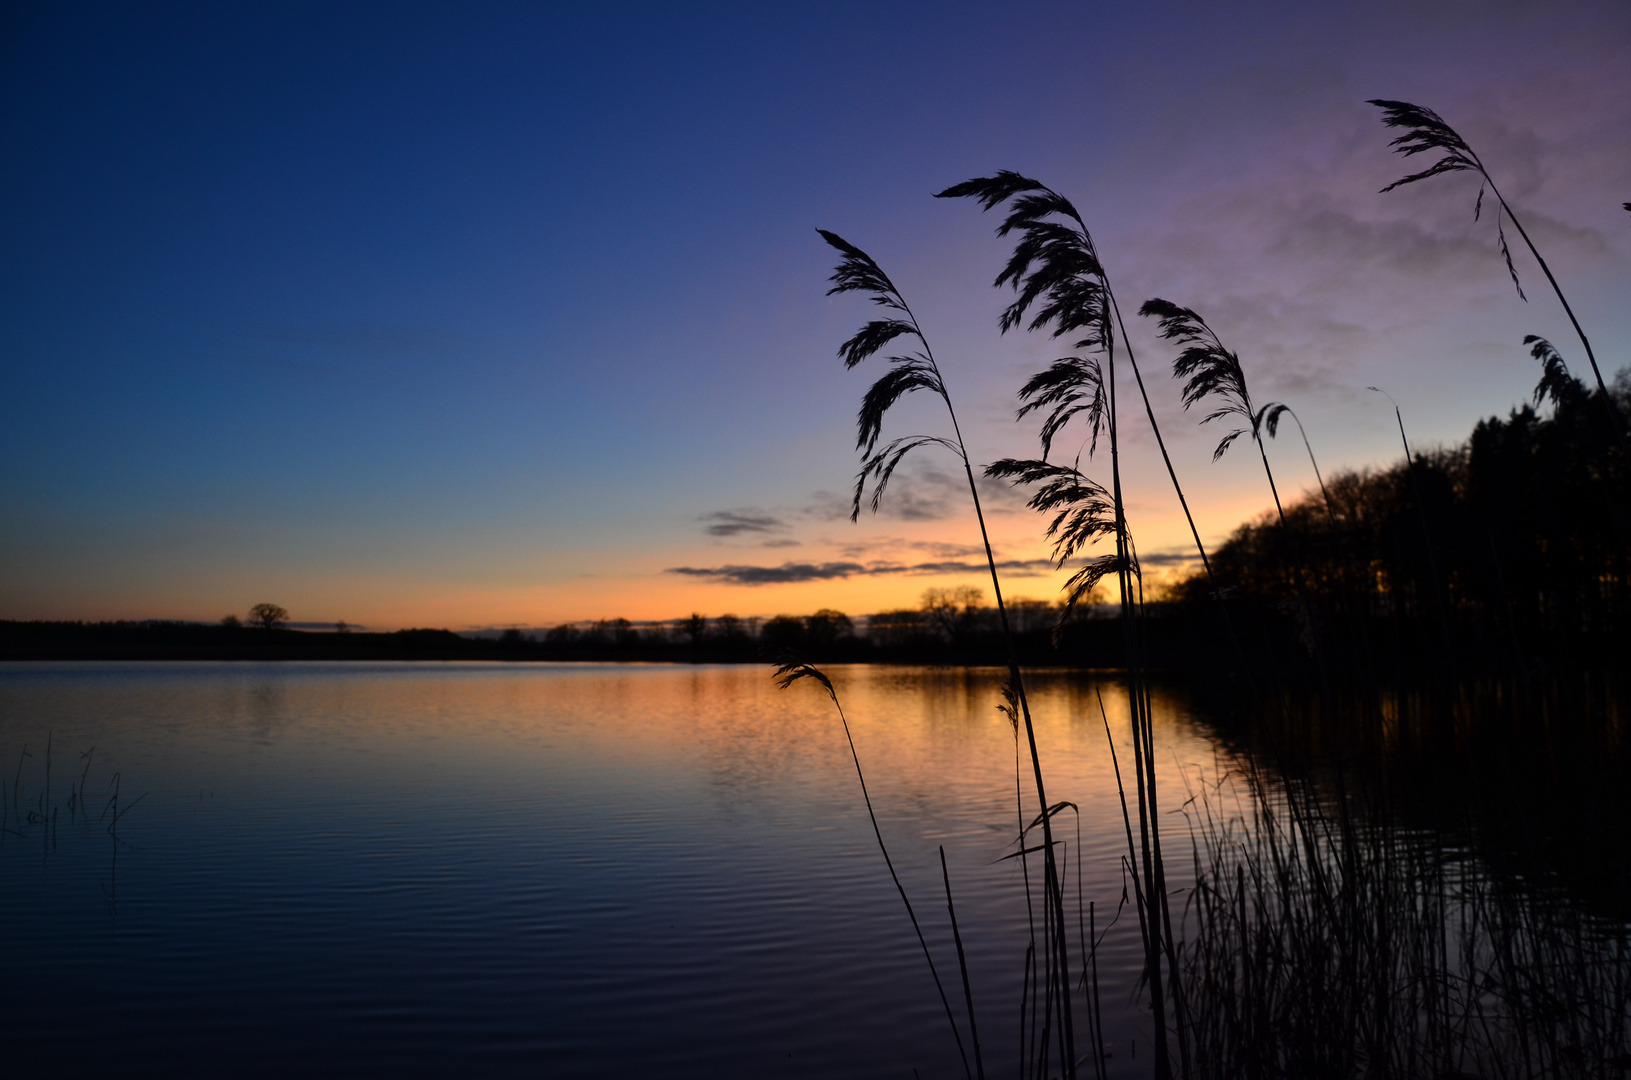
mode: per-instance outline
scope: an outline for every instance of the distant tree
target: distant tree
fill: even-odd
[[[1051,631],[1058,614],[1057,609],[1046,601],[1025,597],[1015,597],[1006,601],[1007,612],[1013,631],[1017,634],[1028,634]]]
[[[828,608],[824,608],[805,618],[804,622],[806,635],[809,645],[813,647],[830,646],[840,639],[853,637],[854,631],[852,620],[843,612]]]
[[[351,632],[352,628],[350,624],[343,620],[338,620],[335,625],[335,632],[342,634]]]
[[[867,636],[875,646],[896,647],[924,641],[929,635],[927,616],[922,611],[914,609],[898,609],[871,614],[867,622]]]
[[[766,646],[796,650],[804,648],[806,641],[805,621],[795,616],[787,615],[779,615],[765,621],[760,633],[760,639]]]
[[[952,644],[961,644],[973,628],[983,600],[983,590],[972,586],[957,586],[949,588],[929,588],[922,594],[921,609]]]
[[[733,614],[724,614],[715,619],[715,627],[720,637],[728,641],[748,636],[742,619]]]
[[[699,644],[707,632],[708,620],[699,613],[693,613],[688,618],[676,620],[675,627],[678,632],[687,636],[692,645]]]
[[[562,623],[546,631],[545,640],[550,645],[567,645],[577,643],[582,635],[578,627],[570,623]]]
[[[272,631],[288,621],[289,613],[286,609],[278,605],[269,603],[258,603],[249,610],[248,617],[250,622],[258,624],[264,629]]]
[[[229,614],[221,619],[220,623],[224,628],[233,630],[241,628],[242,623],[236,615]]]
[[[512,627],[504,630],[499,638],[502,645],[513,648],[521,646],[525,640],[522,633],[519,629]]]

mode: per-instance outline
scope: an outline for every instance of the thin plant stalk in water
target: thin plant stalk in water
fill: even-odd
[[[1053,939],[1046,942],[1050,958],[1057,956],[1059,980],[1068,987],[1068,946],[1064,930],[1063,890],[1055,859],[1052,830],[1039,753],[1017,653],[974,474],[945,382],[923,331],[901,293],[870,255],[830,231],[818,230],[825,241],[842,254],[827,295],[860,291],[891,316],[869,321],[838,350],[847,368],[853,368],[898,340],[916,340],[917,348],[905,354],[886,357],[891,367],[865,394],[859,415],[857,446],[864,456],[853,494],[851,519],[857,520],[868,483],[872,485],[870,508],[876,513],[889,479],[908,453],[923,446],[937,445],[954,453],[963,467],[980,532],[1008,657],[1009,677],[1017,697],[1029,747],[1039,804],[1043,807],[1044,903],[1052,909]],[[945,403],[952,437],[916,435],[895,439],[878,450],[885,414],[902,396],[920,390],[932,391]],[[1068,995],[1063,995],[1059,1007],[1061,1050],[1068,1076],[1075,1077],[1075,1042]]]
[[[1032,500],[1033,508],[1056,512],[1049,530],[1060,565],[1083,543],[1108,531],[1115,537],[1116,555],[1089,562],[1067,585],[1066,611],[1107,572],[1116,572],[1126,641],[1129,705],[1135,733],[1135,756],[1142,851],[1129,851],[1130,861],[1142,870],[1148,909],[1140,907],[1156,1035],[1156,1076],[1172,1075],[1167,1040],[1166,993],[1172,991],[1183,1071],[1189,1068],[1178,985],[1162,975],[1171,937],[1159,833],[1148,694],[1140,658],[1142,637],[1134,583],[1137,571],[1122,497],[1115,378],[1114,300],[1090,232],[1072,202],[1038,182],[1006,170],[994,176],[970,180],[941,192],[940,197],[973,197],[987,210],[1006,203],[1009,211],[997,234],[1019,233],[1014,251],[994,284],[1011,286],[1017,294],[998,321],[1004,332],[1023,324],[1032,331],[1050,328],[1052,337],[1075,336],[1074,347],[1086,354],[1060,358],[1022,387],[1020,416],[1049,407],[1041,432],[1043,458],[1037,461],[1002,460],[987,470],[987,474],[1044,486]],[[1089,421],[1091,455],[1101,429],[1107,433],[1111,454],[1111,490],[1086,480],[1075,467],[1052,466],[1047,460],[1055,435],[1078,415]]]
[[[1449,625],[1440,590],[1440,581],[1425,504],[1417,478],[1415,464],[1402,421],[1402,412],[1396,401],[1385,391],[1375,386],[1367,386],[1367,390],[1380,394],[1388,400],[1393,406],[1405,456],[1406,467],[1417,505],[1429,569],[1432,579],[1430,583],[1440,626],[1446,649],[1450,643]]]
[[[958,1024],[912,905],[890,857],[878,823],[850,728],[835,689],[829,677],[816,668],[793,657],[786,657],[779,662],[774,674],[777,685],[784,690],[800,680],[811,679],[824,688],[838,713],[852,757],[868,814],[880,849],[892,880],[902,900],[921,947],[952,1030],[966,1073],[972,1075]],[[974,1046],[980,1080],[984,1078],[977,1035]],[[973,1022],[972,997],[969,998],[969,1011],[971,1026]],[[949,877],[947,884],[949,905]],[[957,946],[961,954],[960,938]]]

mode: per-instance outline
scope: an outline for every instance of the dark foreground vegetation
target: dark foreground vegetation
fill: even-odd
[[[1290,408],[1253,400],[1244,365],[1196,311],[1157,297],[1139,307],[1173,348],[1183,404],[1225,427],[1213,458],[1238,445],[1260,458],[1275,512],[1209,554],[1189,518],[1201,572],[1158,612],[1149,602],[1122,491],[1119,425],[1142,408],[1179,502],[1190,515],[1117,302],[1086,221],[1069,199],[1028,176],[1002,171],[940,192],[1002,213],[997,232],[1015,245],[994,283],[1015,292],[998,325],[1064,338],[1063,355],[1019,388],[1019,416],[1040,418],[1040,457],[998,460],[985,473],[1024,487],[1069,578],[1061,608],[1062,644],[1101,645],[1080,614],[1101,583],[1113,583],[1121,645],[1113,654],[1125,688],[1132,752],[1116,759],[1127,843],[1122,860],[1145,959],[1131,993],[1149,1009],[1152,1077],[1616,1077],[1631,1074],[1631,904],[1627,904],[1630,746],[1623,707],[1631,521],[1625,388],[1612,392],[1560,284],[1476,152],[1434,112],[1401,101],[1375,100],[1400,155],[1434,160],[1383,190],[1463,171],[1479,181],[1474,218],[1487,209],[1516,292],[1524,292],[1507,237],[1509,227],[1543,274],[1574,330],[1596,385],[1579,383],[1551,342],[1527,338],[1542,373],[1532,407],[1480,425],[1465,448],[1416,455],[1395,404],[1403,455],[1397,469],[1338,476],[1315,498],[1285,506],[1266,451]],[[1032,798],[1020,798],[1014,840],[1032,932],[1025,953],[1017,1040],[1019,1076],[1106,1076],[1093,908],[1064,898],[1050,820],[1074,805],[1047,792],[1025,693],[1023,654],[986,546],[1008,671],[1005,710],[1016,731],[1016,792],[1025,788],[1020,746],[1028,747]],[[903,293],[865,250],[823,231],[840,258],[829,293],[862,293],[877,315],[838,349],[849,369],[877,356],[886,369],[862,398],[853,515],[878,507],[889,479],[908,453],[949,453],[967,475],[972,510],[984,533],[979,493],[940,366]],[[1235,752],[1178,794],[1157,785],[1149,680],[1158,667],[1178,668],[1211,700]],[[964,1001],[923,948],[969,1080],[987,1072],[967,969],[957,951]],[[901,397],[921,391],[945,404],[943,429],[881,441],[884,417]],[[788,656],[778,670],[784,686],[814,678],[843,719],[840,698],[819,670]],[[1194,885],[1170,888],[1167,867],[1187,855]],[[1050,456],[1067,428],[1073,441],[1062,462]],[[951,872],[943,876],[955,939]]]

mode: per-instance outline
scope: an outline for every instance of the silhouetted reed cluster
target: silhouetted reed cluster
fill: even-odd
[[[1411,829],[1397,821],[1391,805],[1376,806],[1371,789],[1291,777],[1245,758],[1239,769],[1194,793],[1187,809],[1197,885],[1190,895],[1181,972],[1191,1003],[1189,1014],[1197,1077],[1615,1077],[1631,1064],[1631,943],[1624,921],[1597,918],[1543,885],[1516,888],[1470,848],[1448,847],[1441,832]]]
[[[941,191],[1003,213],[997,232],[1014,246],[993,284],[1013,291],[998,326],[1045,333],[1068,350],[1021,386],[1017,419],[1040,419],[1039,457],[998,459],[984,472],[1024,488],[1067,581],[1053,646],[1087,645],[1095,660],[1122,668],[1133,750],[1129,777],[1111,744],[1127,839],[1123,857],[1145,959],[1135,991],[1151,1012],[1153,1076],[1304,1077],[1611,1076],[1631,1068],[1631,965],[1623,903],[1627,845],[1581,819],[1623,821],[1626,755],[1616,670],[1626,656],[1631,513],[1625,390],[1606,386],[1590,343],[1552,272],[1475,151],[1434,112],[1401,101],[1376,100],[1399,154],[1440,156],[1383,191],[1443,174],[1474,171],[1493,201],[1498,247],[1520,295],[1523,289],[1505,230],[1513,225],[1575,328],[1597,385],[1588,391],[1549,341],[1526,338],[1542,368],[1534,406],[1482,424],[1461,449],[1414,454],[1395,403],[1405,460],[1395,469],[1320,477],[1321,496],[1284,504],[1264,446],[1290,415],[1313,462],[1308,436],[1286,403],[1253,401],[1245,364],[1194,310],[1157,298],[1139,308],[1178,350],[1173,369],[1185,408],[1203,406],[1202,423],[1229,422],[1213,458],[1247,435],[1259,453],[1275,512],[1208,553],[1167,450],[1104,263],[1082,215],[1069,199],[1038,181],[1007,170]],[[1003,706],[1016,736],[1016,846],[1029,914],[1019,1041],[1021,1076],[1105,1074],[1094,934],[1064,902],[1051,819],[1074,804],[1049,801],[1025,695],[1020,644],[986,543],[1008,673]],[[943,371],[898,287],[864,250],[822,230],[841,257],[829,293],[860,292],[882,311],[838,349],[847,369],[894,348],[861,404],[853,514],[878,509],[890,477],[909,453],[950,451],[967,477],[975,519],[986,534],[978,493]],[[1184,802],[1195,883],[1181,909],[1168,885],[1163,841],[1171,812],[1157,786],[1148,678],[1157,665],[1188,670],[1217,700],[1239,765]],[[1177,620],[1197,643],[1173,648],[1148,600],[1122,483],[1121,401],[1129,373],[1194,540],[1201,573],[1181,587]],[[1532,820],[1575,836],[1574,856],[1615,866],[1603,918],[1566,891],[1582,877],[1534,855],[1494,808],[1494,784],[1531,785],[1564,809]],[[881,441],[889,408],[918,390],[944,401],[946,429]],[[969,1077],[985,1075],[971,996],[960,1019],[925,948]],[[1068,633],[1099,588],[1109,588],[1120,646]],[[1517,754],[1545,757],[1563,783],[1542,788]],[[960,628],[946,624],[947,640],[970,640],[976,620],[971,605]],[[829,681],[790,658],[780,670],[818,677],[843,715]],[[1051,457],[1067,438],[1079,448],[1063,461]],[[1032,855],[1043,864],[1038,898]]]

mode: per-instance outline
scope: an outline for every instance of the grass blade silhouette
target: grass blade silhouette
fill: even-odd
[[[1328,520],[1334,527],[1335,523],[1334,506],[1304,428],[1295,412],[1287,405],[1275,401],[1262,409],[1262,426],[1270,438],[1276,438],[1281,415],[1289,415],[1296,424],[1308,455],[1321,490]]]
[[[827,692],[839,716],[850,749],[870,821],[887,868],[901,898],[920,944],[954,1035],[966,1074],[972,1076],[957,1023],[914,909],[894,867],[878,823],[850,728],[835,689],[829,677],[818,669],[785,653],[778,661],[773,677],[778,687],[784,690],[804,679],[812,679]]]
[[[1266,419],[1276,403],[1254,409],[1238,355],[1224,347],[1220,340],[1197,312],[1156,297],[1144,303],[1138,314],[1159,319],[1161,337],[1184,346],[1173,367],[1173,377],[1187,380],[1181,393],[1185,410],[1209,398],[1216,399],[1216,407],[1200,421],[1203,425],[1216,420],[1232,418],[1243,424],[1224,435],[1212,453],[1216,462],[1241,435],[1249,434],[1258,448],[1281,523],[1285,525],[1285,515],[1263,442],[1262,434]]]
[[[1020,297],[1004,313],[1000,324],[1004,332],[1019,324],[1029,303],[1055,279],[1060,283],[1060,304],[1073,293],[1087,316],[1098,318],[1095,329],[1078,347],[1095,347],[1104,337],[1113,313],[1120,329],[1150,425],[1206,574],[1212,578],[1211,561],[1198,531],[1157,423],[1109,281],[1084,220],[1069,201],[1039,182],[1005,169],[991,177],[972,179],[938,192],[938,198],[973,197],[986,212],[1012,199],[1010,213],[998,230],[999,237],[1020,229],[1025,236],[994,285],[1015,284],[1024,276],[1031,260],[1048,260],[1044,273],[1028,282]],[[1044,447],[1046,458],[1058,414],[1050,415]],[[1049,215],[1060,215],[1075,223],[1075,230],[1047,221]],[[1073,316],[1054,336],[1066,334],[1083,319]],[[1076,284],[1069,281],[1073,273],[1089,279]],[[1033,320],[1032,330],[1047,324],[1045,320]],[[1026,387],[1037,384],[1043,376],[1037,376]]]
[[[1389,144],[1396,152],[1406,157],[1433,151],[1442,151],[1442,156],[1428,168],[1406,176],[1381,189],[1382,193],[1440,174],[1461,171],[1475,171],[1482,181],[1475,207],[1475,221],[1480,214],[1485,188],[1493,193],[1496,200],[1499,245],[1511,276],[1521,298],[1523,293],[1501,225],[1502,215],[1512,223],[1542,270],[1581,341],[1609,415],[1622,440],[1627,439],[1625,419],[1614,402],[1603,379],[1591,345],[1553,273],[1476,153],[1439,115],[1429,109],[1405,102],[1385,99],[1370,99],[1368,103],[1382,109],[1384,126],[1405,130]]]
[[[868,483],[873,485],[870,507],[876,512],[889,477],[908,453],[920,447],[937,445],[953,453],[962,465],[980,532],[1008,659],[1009,677],[1016,693],[1030,751],[1039,805],[1049,806],[1029,707],[1010,623],[974,473],[946,384],[924,333],[899,290],[869,254],[830,231],[817,230],[824,240],[842,255],[827,294],[862,292],[877,306],[893,314],[867,323],[838,349],[841,360],[851,369],[902,338],[917,342],[911,351],[885,357],[891,368],[866,392],[858,418],[857,448],[864,454],[852,501],[852,520],[857,520]],[[905,395],[926,389],[941,398],[951,425],[952,437],[917,435],[895,440],[878,451],[883,420],[889,409]],[[1044,902],[1055,908],[1054,925],[1064,927],[1062,885],[1055,861],[1050,824],[1044,822]],[[1064,1037],[1073,1055],[1067,1058],[1067,1075],[1074,1077],[1074,1043],[1067,1000],[1062,1008]],[[1064,966],[1068,959],[1062,928],[1050,946]]]
[[[1084,412],[1091,428],[1090,452],[1102,426],[1109,436],[1112,481],[1109,495],[1117,553],[1101,566],[1117,573],[1127,651],[1129,704],[1135,728],[1145,729],[1150,719],[1140,660],[1139,606],[1135,599],[1136,562],[1132,556],[1121,483],[1114,371],[1114,296],[1086,223],[1068,199],[1037,181],[1007,170],[993,176],[973,179],[939,192],[939,197],[974,197],[986,211],[1005,204],[1008,212],[997,231],[999,236],[1018,235],[1012,254],[993,284],[1011,287],[1016,296],[998,319],[1003,332],[1022,326],[1031,331],[1047,329],[1052,337],[1070,337],[1076,349],[1101,354],[1104,367],[1076,356],[1065,357],[1028,382],[1020,393],[1026,404],[1021,413],[1052,407],[1043,428],[1044,459],[1059,429],[1073,417]],[[1136,753],[1146,896],[1165,914],[1165,892],[1152,759]],[[1155,1073],[1163,1078],[1171,1074],[1159,928],[1169,920],[1153,918],[1146,963],[1150,977],[1152,1014],[1157,1028]],[[1165,449],[1139,375],[1146,410],[1209,576],[1212,570]],[[1186,1035],[1178,1029],[1180,1053],[1188,1072]],[[1148,737],[1136,745],[1148,749]],[[1068,965],[1061,955],[1060,971]]]

